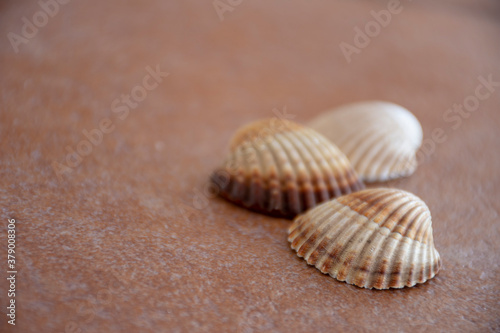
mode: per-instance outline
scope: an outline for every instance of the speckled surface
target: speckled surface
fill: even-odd
[[[473,111],[446,122],[447,110],[475,93],[480,75],[500,82],[500,4],[496,1],[403,1],[403,10],[348,64],[339,47],[340,42],[353,43],[354,29],[374,20],[369,11],[386,9],[386,1],[243,1],[220,19],[211,1],[73,1],[61,6],[59,12],[15,53],[7,37],[8,32],[21,33],[23,16],[32,17],[41,7],[36,1],[3,1],[0,5],[0,246],[5,253],[7,218],[17,219],[17,326],[6,324],[7,282],[0,282],[0,332],[168,332],[221,331],[255,332],[268,331],[450,331],[479,332],[500,330],[500,284],[499,169],[500,86]],[[362,290],[326,276],[297,257],[286,242],[289,221],[250,212],[217,198],[203,196],[209,175],[225,154],[229,138],[238,127],[255,119],[274,116],[273,108],[294,116],[295,121],[305,123],[326,108],[363,99],[389,100],[407,107],[421,120],[428,148],[434,131],[441,127],[447,139],[435,141],[434,152],[423,154],[414,176],[384,184],[413,192],[427,203],[433,215],[434,240],[445,266],[432,281],[411,289],[380,291]],[[56,175],[53,162],[66,165],[67,146],[74,150],[85,137],[81,131],[98,128],[105,118],[103,128],[109,131],[78,165]],[[112,111],[114,100],[123,94],[138,93],[149,68],[157,68],[169,74],[129,113]],[[2,251],[1,276],[7,275],[5,257]]]

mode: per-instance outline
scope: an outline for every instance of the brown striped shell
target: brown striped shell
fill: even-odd
[[[313,265],[322,272],[342,281],[361,287],[381,289],[411,287],[418,283],[423,283],[435,276],[441,265],[440,256],[434,246],[430,211],[425,203],[414,195],[401,190],[381,188],[382,189],[369,189],[350,194],[324,203],[296,218],[290,227],[288,240],[298,256],[304,258],[308,264]]]
[[[326,200],[362,189],[364,186],[358,178],[344,154],[326,138],[313,130],[287,120],[265,119],[245,126],[236,133],[230,143],[230,152],[222,166],[212,174],[212,182],[218,186],[221,196],[235,203],[254,210],[277,216],[292,217]]]

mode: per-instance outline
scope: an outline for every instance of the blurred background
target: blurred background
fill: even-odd
[[[0,331],[27,332],[186,331],[255,331],[371,329],[494,331],[500,329],[498,241],[499,180],[500,72],[500,2],[495,0],[381,1],[270,1],[238,0],[189,1],[80,1],[74,0],[4,1],[0,3],[0,181],[1,242],[5,244],[7,218],[19,220],[18,326],[14,328],[1,318]],[[444,130],[447,140],[433,145],[414,176],[385,184],[413,192],[427,202],[433,214],[435,242],[446,266],[435,280],[411,290],[376,293],[333,281],[296,258],[285,240],[288,221],[251,213],[206,194],[207,177],[225,155],[228,141],[238,127],[250,121],[280,114],[303,124],[325,110],[345,103],[373,99],[391,101],[410,109],[422,123],[425,140],[437,127]],[[481,84],[491,93],[467,111],[454,109],[475,94]],[[7,307],[7,283],[0,283],[1,308]]]

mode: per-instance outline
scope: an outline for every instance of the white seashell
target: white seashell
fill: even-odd
[[[309,265],[313,265],[322,272],[342,281],[361,287],[381,289],[411,287],[418,283],[423,283],[435,276],[441,266],[440,256],[434,246],[431,217],[429,210],[425,203],[414,195],[401,190],[380,188],[378,189],[369,189],[346,195],[322,204],[297,217],[289,228],[289,241],[299,257],[303,257]]]
[[[308,126],[323,134],[338,146],[346,155],[362,180],[369,182],[382,181],[410,175],[415,171],[417,166],[416,153],[422,142],[423,135],[421,125],[414,115],[406,109],[393,103],[378,101],[370,101],[350,104],[339,107],[321,114],[309,122]]]
[[[250,209],[277,216],[292,217],[329,199],[359,190],[364,187],[345,156],[334,144],[315,131],[290,121],[273,119],[266,119],[249,124],[237,131],[230,143],[230,151],[224,163],[212,176],[212,181],[219,189],[220,195],[230,201]]]

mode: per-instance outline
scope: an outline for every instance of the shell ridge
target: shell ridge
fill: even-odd
[[[312,157],[307,149],[305,147],[310,143],[304,143],[300,140],[297,139],[297,133],[287,132],[289,133],[283,134],[289,142],[291,146],[295,149],[301,159],[301,162],[304,164],[305,168],[308,172],[310,180],[315,180],[315,173],[320,172],[315,160]],[[315,171],[311,164],[313,161],[315,166],[317,170]]]
[[[304,190],[308,183],[310,184],[310,175],[308,171],[304,165],[304,170],[307,172],[305,180],[304,177],[301,177],[301,173],[299,170],[299,166],[296,162],[304,164],[300,159],[298,160],[292,157],[292,153],[289,151],[289,147],[287,147],[287,144],[282,141],[281,135],[275,137],[276,144],[280,146],[281,150],[283,151],[287,158],[288,162],[291,166],[297,182],[298,187],[297,189],[298,199],[296,203],[297,205],[297,212],[300,212],[303,208],[305,209],[309,208],[306,201],[305,203],[303,194]]]
[[[372,288],[374,287],[378,289],[382,289],[379,281],[374,281],[375,278],[380,279],[383,275],[382,281],[382,285],[386,279],[384,273],[387,271],[384,268],[384,256],[392,257],[393,252],[395,248],[389,248],[391,241],[390,232],[388,235],[384,235],[384,239],[383,244],[378,250],[373,264],[370,268],[367,281],[368,288]],[[382,230],[383,228],[378,229]]]
[[[317,206],[317,210],[309,210],[305,213],[299,217],[295,219],[288,229],[288,232],[290,238],[295,230],[300,230],[307,221],[310,220],[322,212],[328,210],[328,208],[324,203],[323,205],[319,205]]]
[[[377,161],[374,165],[376,165],[376,168],[373,168],[371,174],[366,176],[366,180],[376,180],[379,176],[381,181],[387,180],[391,178],[391,174],[392,168],[387,166],[392,159],[394,159],[393,152],[392,150],[386,149],[382,154],[378,156]]]
[[[311,218],[307,220],[306,220],[302,227],[297,229],[293,239],[291,243],[292,248],[298,251],[302,246],[310,237],[314,232],[315,228],[318,223],[315,219]]]
[[[384,276],[382,284],[380,289],[387,289],[392,281],[394,273],[394,267],[396,264],[396,259],[399,252],[404,244],[403,237],[399,233],[392,233],[386,237],[394,239],[393,237],[397,237],[395,246],[392,249],[392,251],[387,261],[388,263],[385,267],[384,271],[380,270],[380,274]]]
[[[407,250],[406,246],[407,247],[413,245],[413,240],[406,241],[408,238],[403,237],[400,233],[401,238],[394,253],[387,271],[389,274],[389,278],[387,282],[387,287],[401,288],[403,280],[401,278],[401,274],[404,268],[404,260],[399,261],[396,259],[403,257]],[[398,270],[395,269],[398,264],[400,266]]]
[[[326,229],[322,229],[324,225],[328,225],[329,222],[337,215],[338,211],[334,212],[331,216],[327,216],[331,213],[327,211],[319,217],[316,216],[315,219],[319,220],[319,222],[315,224],[312,230],[308,231],[306,234],[302,233],[298,235],[302,241],[301,247],[297,247],[297,253],[304,254],[300,256],[305,257],[306,253],[311,249],[311,245],[315,245],[315,244],[318,239],[323,233]],[[307,250],[304,253],[303,246],[308,244]],[[330,225],[330,228],[334,227]]]
[[[430,215],[428,213],[424,212],[424,214],[422,214],[425,218],[416,234],[417,239],[423,243],[426,243],[430,240],[428,236],[429,234],[429,229],[432,229],[432,223]]]
[[[262,165],[263,171],[263,176],[261,180],[264,189],[262,198],[259,202],[260,207],[266,207],[270,206],[270,202],[272,201],[272,197],[276,191],[278,191],[281,185],[280,174],[283,172],[277,162],[277,158],[274,154],[273,150],[268,145],[266,142],[262,142],[260,145],[257,143],[258,150]]]
[[[385,200],[389,202],[385,205],[381,207],[372,215],[368,217],[367,218],[372,222],[377,224],[379,228],[386,228],[388,229],[390,233],[401,233],[394,231],[395,228],[398,224],[389,228],[386,224],[386,223],[393,215],[398,213],[402,208],[403,207],[409,204],[411,202],[405,201],[401,202],[398,206],[389,206],[390,200],[394,198],[392,197],[386,197]],[[387,213],[385,219],[384,219],[379,222],[375,221],[377,217],[383,213],[386,208],[390,208],[392,210],[385,213]],[[400,201],[401,201],[406,198],[400,196]]]
[[[378,142],[377,136],[381,137],[380,133],[377,133],[379,129],[363,129],[360,134],[359,130],[352,134],[358,135],[355,141],[349,143],[346,149],[346,155],[351,156],[357,166],[359,164],[360,160],[369,147]],[[372,138],[375,137],[376,139]]]
[[[393,165],[393,161],[396,159],[397,161],[400,157],[399,154],[406,154],[406,150],[399,148],[399,149],[392,147],[395,145],[390,145],[390,147],[384,147],[384,145],[380,144],[380,147],[384,148],[383,152],[377,156],[373,158],[373,162],[371,164],[370,172],[365,175],[363,179],[372,180],[376,180],[378,179],[383,181],[394,178],[390,176],[396,171]]]
[[[369,277],[377,263],[377,256],[386,238],[381,229],[376,223],[372,221],[374,228],[372,233],[367,243],[369,246],[365,247],[362,251],[356,267],[356,271],[352,273],[354,279],[353,281],[355,285],[362,287],[369,288],[373,288],[369,284]]]
[[[426,256],[428,251],[428,246],[422,243],[421,243],[423,248],[420,255],[419,265],[423,266],[423,269],[419,270],[418,281],[420,283],[424,282],[425,280],[427,265],[425,265]]]
[[[290,131],[286,137],[287,140],[298,155],[308,175],[306,185],[309,189],[309,191],[303,190],[302,192],[306,200],[306,207],[314,207],[318,203],[323,201],[321,200],[317,200],[316,193],[316,189],[321,188],[320,184],[321,180],[319,169],[315,163],[315,160],[311,157],[306,149],[302,145],[302,143],[298,143],[294,135]],[[314,163],[314,166],[311,164]]]
[[[378,178],[382,179],[384,178],[384,174],[388,173],[383,168],[383,164],[379,161],[379,157],[384,155],[383,151],[382,153],[377,153],[378,155],[377,157],[373,157],[373,161],[369,162],[369,164],[364,166],[363,168],[359,167],[359,173],[363,175],[362,178],[365,181],[372,182],[377,180]],[[364,160],[362,161],[366,161],[367,155]]]
[[[320,226],[323,228],[317,236],[313,243],[309,248],[305,254],[304,252],[304,257],[310,264],[314,264],[317,260],[320,254],[318,249],[318,253],[314,258],[311,259],[311,256],[320,246],[324,240],[336,226],[336,225],[330,223],[336,216],[341,215],[345,207],[339,205],[337,211],[330,216],[324,218],[324,223]],[[325,228],[324,225],[328,225]],[[324,249],[324,247],[321,248]]]
[[[337,278],[339,272],[338,268],[344,262],[343,254],[351,247],[353,238],[356,237],[358,231],[362,228],[365,223],[360,222],[363,218],[358,214],[356,214],[349,210],[350,216],[349,215],[350,220],[347,225],[341,233],[337,236],[336,242],[331,243],[335,246],[330,246],[325,253],[328,253],[328,256],[332,258],[331,264],[325,271],[330,275]],[[332,253],[332,251],[339,245],[338,250]],[[324,264],[321,268],[325,268]],[[343,242],[339,244],[340,241]]]
[[[425,215],[425,209],[420,209],[414,214],[416,215],[411,217],[413,218],[407,222],[405,228],[403,236],[406,236],[415,239],[416,232],[416,227],[421,219],[422,216]]]
[[[339,190],[341,194],[346,194],[352,192],[351,188],[352,184],[347,178],[345,174],[346,167],[349,163],[346,156],[331,142],[327,139],[321,135],[318,135],[317,139],[324,152],[323,156],[326,158],[331,167],[334,172],[334,175],[338,185],[339,185]],[[311,133],[308,133],[309,138]]]
[[[351,201],[349,205],[347,205],[338,201],[337,202],[347,207],[353,211],[354,212],[360,215],[365,215],[361,213],[364,212],[368,209],[369,209],[369,203],[366,202],[357,198],[353,198],[352,203]]]
[[[417,266],[416,259],[418,259],[419,253],[420,252],[421,252],[422,243],[416,242],[414,242],[414,243],[411,260],[408,262],[410,262],[407,281],[407,286],[412,286],[416,284],[415,280],[415,276],[417,273]]]
[[[235,170],[235,182],[232,187],[232,192],[231,190],[230,195],[233,199],[240,200],[242,195],[241,194],[244,182],[245,182],[245,178],[241,161],[242,157],[240,152],[238,149],[235,153],[235,155],[237,170]]]
[[[243,189],[241,194],[240,199],[243,202],[247,202],[249,201],[250,193],[250,189],[249,187],[251,183],[252,179],[251,171],[252,169],[252,165],[254,161],[254,158],[249,158],[252,160],[251,163],[243,163],[245,177],[243,183],[242,189]],[[244,147],[245,151],[253,151],[253,149],[252,145],[250,141],[246,141]],[[246,157],[242,151],[243,157],[244,158]],[[249,159],[247,156],[247,160]]]
[[[401,218],[396,227],[393,231],[396,232],[400,233],[403,237],[408,237],[409,227],[410,223],[415,219],[415,217],[419,215],[423,210],[422,206],[418,205],[412,205],[412,207],[406,211],[404,215]],[[410,206],[412,202],[410,202]]]
[[[280,155],[280,151],[281,145],[277,141],[275,137],[267,137],[265,141],[266,147],[270,151],[272,155],[274,160],[274,164],[276,165],[278,173],[278,178],[281,179],[280,185],[282,185],[284,173],[283,167],[288,166],[294,170],[294,166],[290,162],[289,157],[285,154]],[[296,176],[296,174],[294,171],[293,175]]]
[[[371,198],[377,198],[383,195],[389,195],[382,189],[384,188],[376,188],[374,189],[358,192],[352,195],[353,196],[359,199],[371,204],[374,199]],[[343,198],[338,198],[339,200]]]
[[[350,227],[349,220],[350,216],[348,215],[350,212],[346,209],[347,214],[342,217],[339,221],[335,221],[333,230],[335,231],[331,233],[331,238],[328,239],[329,244],[325,248],[323,255],[318,257],[318,259],[315,265],[321,272],[326,273],[321,267],[327,260],[334,261],[336,257],[331,256],[331,251],[334,246],[336,241],[342,236],[346,229]]]
[[[442,265],[441,259],[439,254],[437,250],[434,248],[435,261],[433,266],[435,266],[434,273],[435,274],[439,271]]]
[[[367,197],[359,194],[359,192],[357,192],[350,197],[350,200],[348,200],[344,197],[341,197],[337,199],[336,200],[340,203],[351,208],[354,211],[359,214],[366,216],[366,212],[371,208],[371,203],[366,199]],[[376,196],[376,195],[380,194],[380,196],[386,195],[386,194],[379,192],[372,194]],[[364,202],[364,205],[360,204]]]
[[[341,168],[336,160],[336,153],[331,151],[325,146],[323,142],[317,138],[313,138],[310,133],[307,131],[304,133],[309,140],[314,141],[314,139],[318,139],[319,143],[317,146],[319,153],[322,157],[330,171],[331,171],[331,175],[330,182],[333,180],[335,184],[332,188],[333,196],[339,196],[343,194],[341,182],[340,184],[339,179],[339,175],[341,172]],[[334,146],[332,146],[336,149],[339,149]],[[330,145],[333,145],[331,142]],[[342,156],[339,158],[343,158]]]
[[[329,207],[326,203],[318,206],[316,210],[310,210],[306,213],[295,220],[289,230],[293,230],[289,235],[289,241],[293,241],[298,238],[301,237],[302,240],[305,240],[305,237],[303,237],[303,231],[305,230],[304,226],[309,222],[307,221],[318,219],[323,217],[329,214]],[[295,223],[299,226],[294,227]]]
[[[387,163],[388,169],[394,172],[398,172],[405,176],[410,174],[415,171],[416,167],[413,163],[413,159],[414,161],[416,152],[413,154],[406,154],[406,150],[400,147],[399,152],[395,153],[393,158]]]
[[[434,277],[440,269],[441,267],[441,263],[439,254],[435,248],[434,246],[432,250],[433,255],[432,268],[432,277]]]
[[[412,203],[408,199],[408,197],[404,195],[405,194],[398,191],[393,193],[394,195],[383,198],[383,204],[378,211],[369,217],[373,222],[378,224],[379,228],[386,228],[389,232],[388,238],[393,233],[398,234],[402,237],[404,236],[394,230],[398,225],[398,223],[394,224],[391,220],[391,218],[401,212],[403,208]],[[382,220],[376,221],[380,215],[387,215]],[[399,251],[399,248],[403,242],[399,242],[395,251]],[[385,283],[389,283],[390,277],[389,280],[384,279]],[[388,267],[388,272],[391,273],[391,267]],[[389,258],[392,260],[394,257]],[[391,262],[391,265],[395,264]]]
[[[369,264],[367,268],[366,279],[364,285],[364,287],[369,288],[373,288],[373,284],[372,282],[374,274],[373,271],[379,267],[379,258],[382,254],[383,250],[381,249],[385,249],[386,241],[387,243],[388,239],[386,235],[383,235],[380,228],[377,228],[375,237],[380,235],[382,241],[381,245],[378,246],[372,255],[373,259],[369,261]]]
[[[375,226],[371,233],[363,233],[359,231],[363,231],[368,226],[373,223],[370,219],[363,215],[359,215],[355,218],[362,223],[358,229],[349,240],[343,252],[339,254],[340,257],[343,253],[347,253],[347,257],[342,260],[339,271],[337,273],[337,280],[340,274],[340,281],[347,281],[350,272],[358,270],[356,265],[360,258],[363,250],[368,244],[366,240],[370,238],[377,229],[379,227]],[[350,258],[348,254],[352,254]],[[363,238],[365,241],[362,242]]]
[[[326,251],[326,247],[321,245],[326,239],[326,237],[330,235],[332,230],[336,229],[335,228],[339,229],[340,228],[338,224],[332,223],[336,217],[340,216],[341,217],[345,214],[348,209],[347,207],[340,204],[336,204],[334,209],[336,210],[332,212],[331,211],[331,215],[327,217],[325,217],[325,222],[331,224],[330,229],[326,230],[326,232],[320,235],[320,237],[316,240],[314,249],[311,249],[311,253],[315,252],[318,247],[322,247],[323,250]]]
[[[307,219],[305,219],[305,221],[302,225],[302,226],[295,229],[297,232],[292,236],[294,237],[292,241],[292,248],[297,249],[305,242],[307,241],[314,231],[314,227],[319,223],[317,222],[313,222],[315,223],[311,225],[307,225],[307,222],[319,219],[316,217],[320,214],[316,214],[312,216],[311,216]],[[328,214],[328,207],[325,207],[324,211],[320,213],[323,213]],[[295,242],[298,238],[298,242],[296,244]],[[323,214],[319,215],[323,217]],[[302,218],[304,219],[304,215]]]
[[[399,193],[395,194],[395,195],[386,199],[381,207],[370,216],[370,220],[371,219],[381,227],[385,227],[392,232],[394,226],[394,222],[392,217],[400,213],[400,209],[406,204],[405,197]]]
[[[428,244],[433,242],[432,232],[433,234],[432,226],[433,225],[429,224],[428,225],[423,233],[422,238],[422,242]]]
[[[426,280],[430,279],[432,276],[432,264],[431,266],[433,253],[431,246],[427,245],[427,250],[428,254],[427,255],[427,259],[426,263],[429,263],[425,265],[426,270],[425,279]]]
[[[283,166],[279,161],[278,153],[273,145],[273,141],[269,136],[265,141],[265,145],[273,158],[274,164],[278,173],[278,177],[275,181],[279,183],[279,188],[275,190],[271,186],[271,180],[269,183],[269,198],[268,209],[272,210],[276,207],[279,207],[279,203],[283,201],[282,197],[283,195],[281,189],[283,185],[284,177],[283,178],[284,173],[283,168],[287,165]]]
[[[265,177],[261,177],[261,196],[257,198],[258,205],[263,207],[270,197],[270,193],[272,190],[272,185],[278,181],[276,172],[278,168],[273,157],[271,152],[267,148],[265,144],[259,145],[259,143],[254,143],[254,147],[257,153],[260,165],[261,173]],[[273,169],[276,171],[273,173]]]
[[[268,150],[264,149],[257,143],[253,143],[254,151],[255,149],[257,159],[258,159],[261,175],[265,176],[264,179],[267,179],[266,180],[271,177],[271,174],[269,169],[273,166],[277,169],[277,167]],[[267,153],[267,158],[266,155],[266,151]],[[272,162],[272,164],[270,163],[268,162]]]
[[[298,218],[292,223],[288,229],[288,239],[290,242],[290,237],[294,237],[296,236],[293,236],[295,231],[300,229],[307,221],[310,217],[308,216],[312,214],[306,214]]]
[[[359,150],[359,145],[364,142],[363,141],[369,142],[371,141],[366,139],[371,137],[370,136],[375,134],[377,131],[377,129],[373,129],[366,130],[361,133],[363,133],[361,136],[358,131],[354,131],[352,132],[353,136],[359,135],[355,140],[350,141],[350,143],[346,145],[343,149],[344,153],[349,156],[355,152]],[[352,157],[352,161],[353,165],[356,165],[359,161],[359,157],[356,157],[358,156],[362,156],[358,154],[358,155]]]
[[[428,279],[431,279],[435,274],[435,266],[436,265],[432,264],[436,262],[436,258],[435,251],[433,247],[431,247],[429,253],[430,251],[429,261],[430,265],[429,266],[429,274]]]
[[[402,287],[403,286],[412,286],[411,277],[410,272],[411,274],[411,268],[413,264],[413,260],[415,253],[416,248],[418,247],[418,243],[417,243],[413,240],[411,238],[405,237],[403,238],[409,239],[410,245],[409,249],[409,253],[407,255],[407,260],[404,261],[401,270],[400,278]]]
[[[378,192],[373,195],[375,196],[362,199],[360,200],[366,201],[368,205],[364,211],[357,212],[365,216],[369,219],[374,220],[374,218],[380,214],[386,206],[392,199],[398,195],[398,193],[390,192],[385,194],[382,190]]]
[[[360,174],[368,174],[366,173],[378,163],[377,159],[375,158],[380,151],[386,148],[381,143],[384,137],[384,132],[373,134],[373,137],[365,141],[358,146],[351,152],[353,160],[358,161],[354,164],[354,168],[359,171]]]
[[[417,240],[423,243],[424,243],[422,238],[423,234],[422,235],[422,230],[428,228],[430,225],[430,221],[429,216],[426,211],[423,211],[415,218],[411,226],[409,226],[408,231],[410,232],[413,230],[415,230],[413,234],[413,239]]]
[[[404,211],[409,205],[411,208],[412,202],[408,201],[404,196],[399,198],[398,202],[401,203],[397,206],[395,206],[396,203],[394,202],[394,206],[391,207],[392,211],[388,212],[383,220],[380,221],[380,227],[386,227],[393,232],[398,232],[394,230],[396,230],[399,225],[399,223],[408,212],[409,210]]]
[[[383,190],[383,188],[379,188],[368,191],[359,192],[352,195],[368,203],[372,205],[377,202],[375,201],[377,200],[381,200],[393,194]]]
[[[359,250],[358,255],[354,262],[350,271],[347,275],[345,280],[349,283],[362,287],[363,287],[362,283],[357,279],[362,275],[360,274],[361,268],[361,264],[367,261],[367,253],[372,245],[372,243],[377,235],[379,231],[378,227],[374,227],[370,235],[367,239],[362,248]],[[373,222],[368,219],[366,219],[370,222],[374,223]]]
[[[248,163],[248,167],[250,171],[249,174],[250,176],[248,190],[247,189],[248,194],[244,205],[253,206],[258,199],[259,201],[259,186],[263,187],[265,185],[258,181],[262,177],[258,177],[263,174],[262,162],[260,154],[254,142],[250,142],[253,154],[252,162]]]
[[[328,199],[329,192],[328,187],[323,179],[324,176],[326,176],[324,169],[320,164],[318,159],[317,152],[313,150],[313,145],[309,142],[305,142],[305,140],[295,133],[288,133],[295,138],[295,145],[300,144],[304,152],[309,156],[311,163],[316,167],[317,173],[313,179],[314,179],[318,189],[323,189],[323,191],[316,191],[319,197],[315,201],[322,202]],[[325,196],[324,190],[327,192]]]
[[[374,227],[370,235],[365,243],[363,247],[359,252],[358,258],[354,263],[352,271],[347,275],[347,279],[353,279],[356,281],[357,276],[362,268],[361,264],[367,261],[367,257],[370,246],[372,246],[373,242],[380,232],[380,226],[375,222],[374,222],[369,218],[362,214],[369,222],[374,224]],[[367,263],[370,263],[369,259]]]

